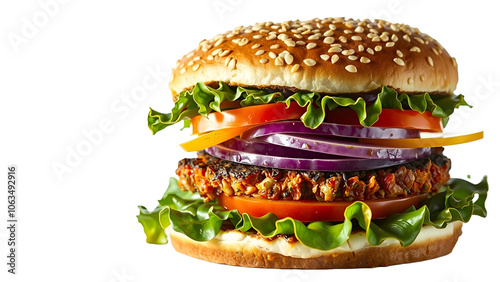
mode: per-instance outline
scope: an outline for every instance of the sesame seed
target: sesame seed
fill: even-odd
[[[371,60],[368,58],[363,56],[363,57],[360,58],[360,62],[363,63],[369,63]]]
[[[345,29],[343,32],[346,34],[350,34],[354,31],[347,29]]]
[[[342,49],[339,47],[333,47],[329,49],[328,52],[330,53],[334,52],[332,53],[337,53],[342,52]]]
[[[429,56],[427,57],[427,61],[432,68],[434,65],[433,59]]]
[[[357,26],[354,31],[357,33],[362,33],[364,30],[365,29],[361,26]]]
[[[296,44],[299,45],[305,45],[306,43],[304,41],[300,40],[301,41],[296,41]]]
[[[312,30],[308,29],[300,33],[303,35],[307,35],[311,33],[311,31]]]
[[[206,52],[213,46],[209,45],[203,45],[202,47],[202,51],[205,52]]]
[[[257,55],[261,55],[265,53],[265,51],[263,50],[259,50],[254,54]]]
[[[300,66],[299,64],[295,64],[295,66],[294,64],[291,70],[292,74],[293,73],[297,72]]]
[[[398,30],[399,32],[399,28],[400,29],[398,25],[394,24],[391,24],[390,27],[392,30],[397,32]]]
[[[230,61],[232,58],[231,57],[227,57],[225,61],[225,66],[227,67],[228,66]]]
[[[336,30],[336,26],[334,24],[330,24],[329,27],[330,30]]]
[[[412,41],[411,40],[410,36],[408,34],[404,34],[406,35],[403,35],[403,39],[407,41],[408,42]]]
[[[316,61],[312,59],[308,58],[302,61],[308,66],[312,66],[316,65]]]
[[[262,45],[258,44],[253,44],[255,45],[252,45],[251,49],[255,49],[260,47]]]
[[[201,64],[195,64],[192,68],[193,71],[197,71],[199,69],[200,65]]]
[[[413,47],[409,50],[412,52],[421,52],[420,48],[416,46]]]
[[[317,40],[321,37],[320,36],[315,34],[315,35],[310,36],[309,35],[308,40]]]
[[[315,43],[308,43],[306,46],[307,49],[312,49],[316,47],[318,45]]]
[[[268,40],[272,40],[276,39],[277,35],[276,37],[276,34],[271,34],[265,38]]]
[[[351,55],[355,53],[354,49],[349,49],[347,50],[343,50],[341,53],[344,55]]]
[[[218,48],[218,49],[213,50],[211,53],[212,56],[218,55],[221,51],[223,49]]]
[[[425,80],[425,76],[424,75],[420,75],[419,77],[420,81],[424,81]]]
[[[379,42],[380,41],[380,37],[379,36],[375,36],[372,38],[372,42]]]
[[[368,53],[372,55],[374,54],[374,53],[373,49],[368,47],[366,50],[367,52]]]
[[[262,27],[260,24],[255,24],[252,28],[253,31],[257,31],[263,28]]]
[[[321,57],[320,58],[326,61],[331,57],[327,54],[323,54],[319,56]]]
[[[182,68],[180,71],[180,74],[182,74],[186,72],[186,68]]]
[[[290,39],[288,39],[284,41],[285,44],[290,47],[295,47],[296,43],[292,40]]]
[[[223,43],[225,41],[223,40],[225,39],[221,38],[219,39],[214,43],[214,47],[216,47]]]
[[[439,55],[439,51],[438,53],[437,49],[433,48],[430,49],[437,55]]]
[[[187,65],[190,66],[191,66],[195,63],[193,61],[189,61]]]
[[[283,41],[289,38],[286,34],[282,33],[277,36],[278,39]]]
[[[286,53],[284,56],[285,62],[290,65],[290,63],[291,65],[294,59],[293,55],[289,54],[291,53]]]
[[[377,51],[377,52],[382,50],[382,46],[380,45],[376,45],[378,46],[375,46],[374,50]]]
[[[275,44],[271,46],[270,45],[270,49],[276,49],[280,48],[279,44]]]
[[[349,72],[352,73],[356,73],[357,71],[357,70],[356,66],[352,65],[348,65],[344,68]]]
[[[221,57],[227,56],[231,51],[229,50],[224,50],[218,53],[220,54],[217,54]]]
[[[301,39],[304,37],[300,34],[294,34],[293,36],[296,38]]]
[[[282,58],[281,57],[277,57],[275,60],[275,65],[282,66],[280,65],[284,65],[284,62]]]
[[[346,43],[347,42],[347,38],[344,36],[340,36],[339,39],[342,43]]]
[[[265,64],[269,62],[269,59],[265,58],[261,59],[258,61],[263,64]]]
[[[404,61],[400,58],[393,58],[393,60],[397,65],[401,66],[405,66],[405,65]]]
[[[356,36],[352,36],[351,39],[354,41],[361,41],[362,40],[361,36],[355,35]]]
[[[422,44],[424,44],[425,43],[423,39],[419,37],[414,37],[415,40]]]
[[[410,85],[413,84],[414,81],[412,77],[410,77],[407,79],[407,83]]]
[[[207,60],[213,60],[214,58],[214,56],[210,55],[208,55],[207,58]]]
[[[332,37],[324,37],[326,38],[322,41],[327,44],[332,44],[334,42],[334,38]]]
[[[240,42],[241,38],[234,38],[236,39],[232,39],[232,42],[236,44],[238,44]]]
[[[270,52],[269,53],[269,57],[273,59],[274,59],[278,56],[273,52],[272,51]]]
[[[352,61],[357,60],[358,57],[354,55],[349,55],[348,58],[350,60],[354,60]]]
[[[391,39],[392,41],[397,42],[399,38],[398,37],[396,34],[392,34]]]
[[[403,53],[399,50],[396,51],[396,52],[399,57],[403,57]]]
[[[255,39],[259,39],[263,38],[263,35],[257,34],[258,35],[253,35],[254,40]]]
[[[327,30],[324,34],[323,32],[323,36],[328,37],[332,36],[334,33],[334,31],[332,30]]]
[[[334,54],[331,58],[331,63],[334,64],[339,60],[339,56],[336,54]]]
[[[349,21],[345,23],[345,26],[349,28],[354,28],[355,26],[353,22],[351,21]]]
[[[455,58],[453,57],[451,58],[453,66],[456,68],[458,67],[458,65]]]
[[[387,47],[393,47],[395,44],[395,42],[388,42],[384,45]]]
[[[358,51],[360,52],[364,51],[364,46],[362,45],[358,45]]]

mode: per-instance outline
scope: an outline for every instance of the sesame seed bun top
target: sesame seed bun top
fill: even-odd
[[[405,93],[420,93],[424,92],[450,94],[455,90],[458,80],[457,63],[436,40],[414,28],[401,24],[395,24],[380,20],[373,21],[338,18],[328,18],[305,21],[289,21],[281,23],[265,22],[246,27],[241,26],[208,40],[203,40],[196,49],[181,58],[172,72],[171,89],[175,100],[180,92],[193,87],[198,82],[209,83],[223,81],[231,85],[253,86],[261,88],[271,87],[286,88],[324,93],[341,94],[373,92],[386,85]]]

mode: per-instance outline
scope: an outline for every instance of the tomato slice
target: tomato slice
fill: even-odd
[[[239,108],[220,112],[211,112],[206,118],[200,115],[196,116],[191,119],[192,134],[198,134],[210,131],[233,127],[238,127],[254,125],[274,121],[299,119],[306,109],[301,107],[296,103],[290,103],[290,107],[287,108],[286,103],[273,103]]]
[[[427,138],[421,138],[399,139],[359,139],[359,143],[367,143],[382,146],[388,147],[407,148],[416,148],[435,147],[439,147],[460,144],[479,140],[483,138],[483,131],[469,134],[453,136],[445,135],[443,137]]]
[[[200,151],[212,146],[214,146],[237,136],[238,136],[250,128],[252,126],[244,126],[242,127],[228,128],[212,131],[201,135],[194,139],[181,144],[180,145],[186,152]]]
[[[241,213],[246,213],[255,217],[260,217],[272,212],[280,219],[288,217],[304,222],[325,221],[344,221],[344,211],[353,201],[347,201],[320,202],[313,200],[301,200],[297,201],[287,200],[273,200],[235,196],[229,196],[221,193],[218,197],[219,204],[223,206],[226,210],[237,210]],[[412,206],[419,208],[426,199],[428,199],[428,194],[419,194],[410,196],[403,198],[391,198],[372,200],[363,200],[371,209],[373,219],[384,218],[395,213],[402,213]]]
[[[207,117],[200,116],[196,116],[191,119],[192,134],[199,134],[220,129],[255,125],[273,121],[290,120],[297,120],[305,113],[306,108],[301,107],[296,103],[291,103],[288,109],[285,103],[268,104],[244,107],[218,112],[209,113]],[[437,132],[442,132],[442,123],[440,118],[432,116],[430,112],[419,113],[413,110],[383,109],[378,120],[373,126],[378,127],[394,128],[417,129],[424,131]],[[349,108],[337,108],[332,111],[327,111],[325,122],[352,125],[360,125],[358,116],[355,111]]]
[[[374,127],[399,128],[412,129],[418,129],[423,131],[438,132],[442,132],[443,130],[442,122],[440,118],[434,116],[429,112],[420,113],[412,110],[386,109],[382,109],[382,111],[377,122],[372,125]],[[324,121],[328,122],[351,125],[360,125],[358,116],[355,111],[349,108],[337,108],[327,114]]]

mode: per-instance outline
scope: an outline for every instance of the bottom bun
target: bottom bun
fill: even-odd
[[[248,234],[234,230],[221,231],[214,239],[206,242],[197,242],[169,227],[169,232],[172,244],[177,251],[189,256],[216,263],[247,267],[270,268],[330,269],[337,268],[357,268],[386,266],[421,261],[436,258],[449,254],[453,249],[461,233],[462,222],[453,222],[443,229],[437,229],[431,226],[424,226],[413,244],[403,248],[396,239],[387,239],[381,245],[373,246],[367,242],[365,232],[359,232],[353,233],[344,245],[329,251],[323,251],[310,248],[295,240],[283,237],[277,237],[271,240],[254,234]]]

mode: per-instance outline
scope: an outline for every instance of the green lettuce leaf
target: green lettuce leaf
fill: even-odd
[[[239,87],[231,87],[220,81],[217,89],[198,82],[191,90],[181,92],[178,99],[170,113],[166,114],[150,109],[148,117],[148,125],[153,134],[180,121],[184,121],[184,127],[189,127],[189,119],[197,115],[207,116],[212,111],[220,112],[226,109],[222,108],[224,101],[239,101],[242,107],[281,102],[287,103],[296,102],[302,107],[306,107],[306,111],[301,119],[307,127],[316,128],[324,121],[326,110],[332,110],[338,107],[349,107],[357,113],[361,126],[371,126],[376,122],[383,108],[398,109],[409,109],[420,112],[429,111],[435,116],[443,119],[444,126],[450,116],[459,106],[469,106],[465,101],[463,95],[433,96],[427,93],[415,95],[399,94],[393,89],[383,86],[374,103],[368,103],[362,98],[353,99],[348,97],[327,95],[311,92],[298,92],[288,97],[284,96],[282,92],[270,92],[266,90]]]
[[[480,183],[475,184],[459,179],[451,179],[448,187],[443,187],[442,191],[432,196],[425,205],[418,209],[413,207],[401,214],[394,214],[384,219],[371,219],[371,209],[364,203],[360,201],[355,202],[346,208],[344,222],[319,222],[305,223],[289,218],[279,219],[271,213],[261,217],[253,217],[245,213],[239,214],[236,210],[226,211],[215,201],[204,203],[197,193],[181,192],[175,178],[171,178],[169,187],[156,208],[151,212],[139,205],[140,214],[136,217],[143,226],[147,243],[164,244],[168,242],[164,229],[171,225],[175,231],[180,232],[197,241],[207,241],[213,239],[221,229],[222,224],[231,224],[235,229],[245,232],[253,229],[266,237],[272,237],[280,234],[295,235],[297,239],[305,245],[315,249],[328,250],[341,246],[346,242],[350,235],[354,225],[358,226],[366,231],[366,237],[369,243],[378,245],[388,238],[393,238],[399,241],[402,246],[408,246],[415,240],[423,225],[431,225],[437,228],[444,228],[449,223],[455,221],[469,222],[471,215],[486,216],[485,202],[488,189],[486,176]]]

